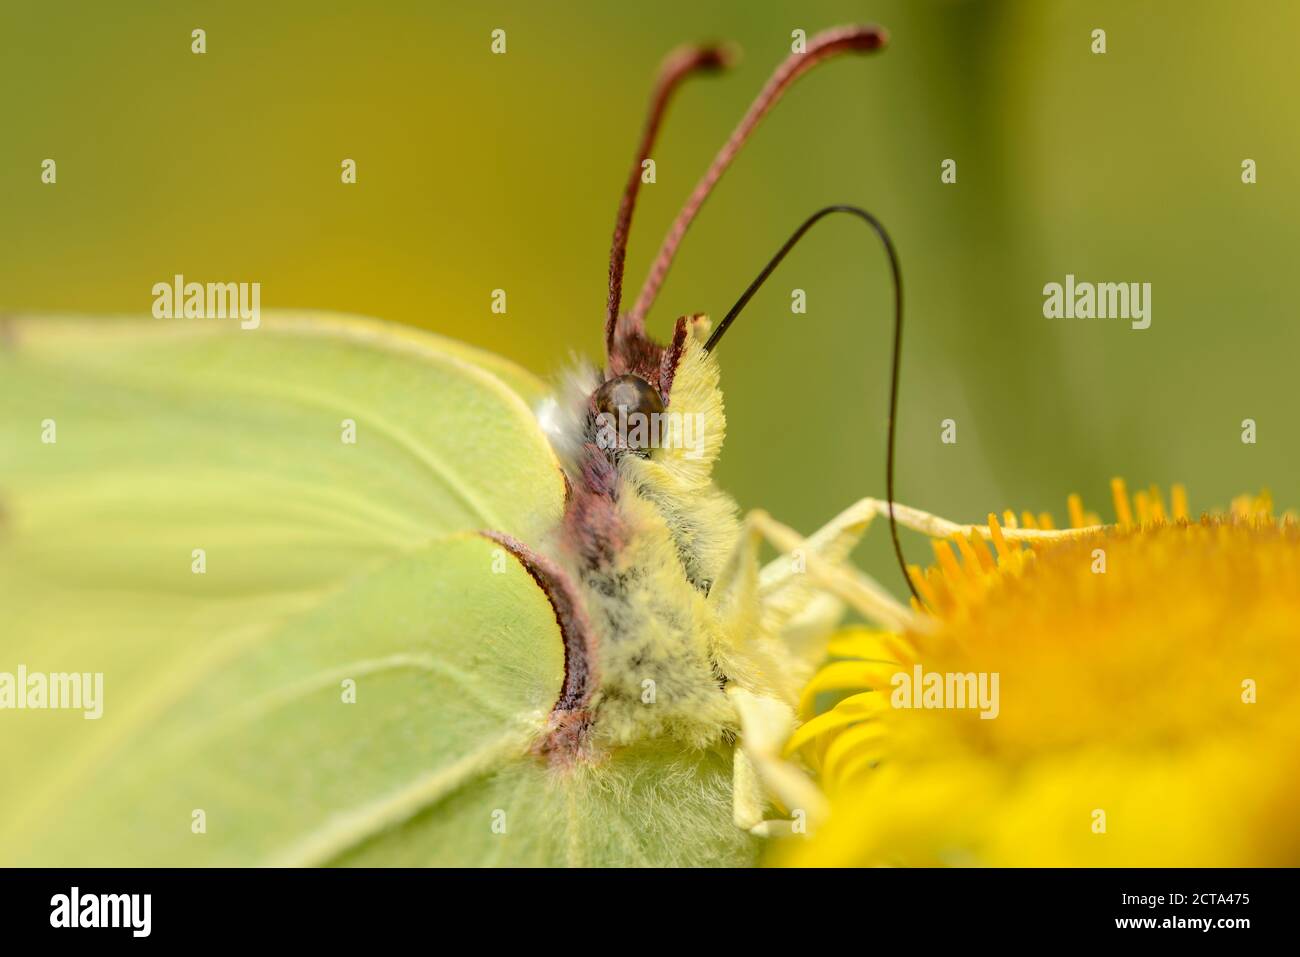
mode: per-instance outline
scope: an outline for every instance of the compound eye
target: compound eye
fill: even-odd
[[[625,374],[606,381],[594,392],[593,399],[598,419],[597,443],[603,448],[613,451],[631,451],[644,455],[652,445],[659,428],[658,415],[663,412],[663,402],[658,392],[644,380],[635,375]]]
[[[594,404],[598,413],[606,413],[618,417],[622,411],[628,418],[635,414],[646,416],[663,412],[664,405],[659,394],[649,383],[635,375],[625,374],[606,381],[594,392]]]

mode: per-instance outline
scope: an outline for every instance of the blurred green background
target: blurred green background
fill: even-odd
[[[650,6],[589,2],[548,4],[163,2],[5,4],[1,13],[0,310],[149,314],[152,284],[179,272],[194,280],[261,281],[263,308],[317,308],[362,313],[427,327],[501,353],[544,375],[600,348],[608,240],[657,62],[683,41],[733,39],[745,56],[730,74],[691,82],[673,106],[656,156],[658,183],[644,188],[628,260],[630,298],[676,210],[771,70],[789,51],[791,30],[878,21],[893,33],[887,53],[838,60],[800,81],[748,145],[688,235],[650,324],[662,336],[677,313],[706,311],[718,318],[802,217],[831,201],[864,204],[889,225],[902,256],[908,298],[897,493],[902,501],[966,521],[1005,506],[1057,512],[1072,489],[1108,517],[1108,478],[1121,473],[1134,485],[1186,481],[1196,509],[1267,484],[1283,506],[1300,504],[1293,373],[1300,333],[1289,283],[1300,232],[1300,128],[1295,121],[1297,5],[1280,2],[657,2]],[[859,496],[882,495],[890,297],[882,253],[857,222],[820,226],[780,269],[720,351],[731,428],[718,479],[740,499],[808,531]],[[1070,272],[1082,280],[1152,282],[1153,326],[1042,317],[1042,286]],[[897,590],[883,533],[866,545],[866,564]],[[808,315],[790,315],[790,289],[807,290]],[[358,161],[358,185],[339,184],[342,158]],[[508,315],[490,313],[490,290],[507,289]],[[489,32],[507,30],[508,54],[490,55]],[[940,420],[958,421],[958,444],[940,444]],[[39,182],[44,157],[58,161],[57,187]],[[1242,445],[1239,422],[1257,419],[1258,445]],[[940,183],[942,159],[958,160],[958,184]],[[1241,184],[1242,159],[1257,160],[1258,184]],[[207,54],[189,52],[193,28],[207,30]],[[1090,52],[1092,29],[1106,29],[1108,53]],[[909,554],[926,558],[924,542],[908,538]]]

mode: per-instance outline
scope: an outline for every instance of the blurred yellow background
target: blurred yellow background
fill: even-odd
[[[800,220],[827,202],[861,203],[888,224],[902,256],[907,302],[897,493],[902,501],[966,521],[1007,506],[1057,512],[1072,489],[1109,515],[1107,480],[1121,473],[1134,485],[1187,481],[1194,510],[1268,484],[1282,506],[1300,504],[1293,372],[1300,336],[1290,281],[1300,228],[1300,131],[1294,115],[1300,5],[1250,2],[657,2],[651,5],[588,3],[56,3],[6,6],[1,13],[0,311],[149,314],[152,284],[172,278],[262,282],[262,308],[338,309],[419,325],[494,350],[546,376],[575,354],[599,355],[609,237],[657,63],[683,41],[736,40],[745,57],[729,75],[690,82],[671,110],[633,228],[626,295],[632,297],[671,218],[771,70],[790,50],[791,32],[856,21],[883,23],[894,38],[885,54],[841,59],[803,79],[759,129],[689,233],[650,324],[661,336],[680,312],[723,313]],[[846,219],[819,226],[776,274],[720,350],[731,428],[718,479],[741,500],[808,531],[859,496],[882,495],[890,297],[883,255],[861,225]],[[1042,317],[1042,286],[1069,273],[1082,280],[1152,282],[1152,327]],[[866,565],[899,591],[882,533],[866,545]],[[790,289],[807,290],[808,314],[791,315]],[[1258,420],[1258,445],[1241,444],[1240,421]],[[508,315],[491,314],[490,291],[507,289]],[[358,184],[340,184],[342,159],[358,161]],[[42,159],[57,160],[57,186],[40,183]],[[492,29],[507,30],[508,53],[489,53]],[[940,444],[942,419],[958,421],[958,443]],[[940,183],[940,162],[957,160],[958,183]],[[193,28],[207,30],[207,54],[190,53]],[[1241,183],[1242,159],[1258,162],[1258,184]],[[1090,52],[1092,29],[1106,29],[1108,53]],[[929,546],[911,538],[904,545],[919,560]]]

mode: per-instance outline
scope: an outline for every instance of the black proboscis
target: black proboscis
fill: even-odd
[[[895,303],[888,412],[886,467],[886,492],[890,530],[895,554],[906,584],[914,597],[920,598],[908,572],[898,536],[894,512],[895,442],[900,371],[903,301],[901,270],[896,249],[886,229],[874,215],[856,206],[843,204],[824,207],[807,218],[781,247],[726,314],[705,344],[705,352],[712,351],[737,317],[777,267],[800,240],[816,223],[832,213],[846,213],[856,217],[870,226],[882,242],[888,257],[892,278]]]

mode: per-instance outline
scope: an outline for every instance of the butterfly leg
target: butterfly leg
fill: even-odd
[[[782,759],[781,751],[795,724],[793,708],[776,698],[754,694],[732,684],[727,690],[741,720],[742,746],[735,750],[733,777],[733,817],[737,826],[759,836],[772,836],[785,833],[806,833],[826,818],[826,800],[817,787],[800,769]],[[786,820],[768,820],[764,818],[770,794],[792,817]]]
[[[784,555],[763,569],[758,587],[760,598],[766,599],[790,584],[794,576],[805,574],[815,584],[838,597],[882,627],[896,629],[923,626],[917,615],[892,597],[878,582],[846,563],[847,554],[876,517],[889,517],[889,503],[881,499],[863,498],[840,513],[819,530],[807,538],[758,509],[746,515],[735,553],[717,584],[725,591],[754,564],[757,547],[765,538]],[[960,524],[895,502],[893,511],[897,524],[936,539],[975,533],[990,539],[993,534],[987,525]],[[1007,541],[1052,542],[1093,534],[1099,527],[1051,530],[1001,527],[1000,533]]]
[[[807,540],[761,511],[747,514],[732,555],[710,591],[710,600],[718,603],[726,634],[741,636],[782,631],[781,625],[807,619],[810,609],[818,620],[811,629],[822,637],[807,661],[790,660],[787,672],[811,665],[824,654],[824,639],[843,612],[839,601],[828,599],[828,592],[890,627],[903,628],[913,615],[874,581],[846,564],[847,555],[875,514],[872,510],[849,511]],[[777,694],[756,692],[735,681],[726,688],[741,724],[741,742],[733,757],[733,817],[737,826],[759,836],[810,832],[826,815],[826,800],[803,770],[782,758],[782,748],[797,724],[792,704]],[[760,547],[766,539],[785,554],[759,572]],[[772,800],[790,816],[782,821],[764,818]],[[823,622],[813,605],[825,611]]]
[[[817,615],[816,606],[824,613],[811,630],[820,638],[800,665],[811,666],[824,654],[824,639],[842,614],[842,600],[888,628],[904,628],[914,615],[869,577],[846,564],[847,556],[877,512],[862,506],[848,510],[807,539],[759,510],[746,515],[733,554],[709,594],[724,607],[727,633],[781,632],[788,641],[787,626]],[[797,725],[792,705],[773,695],[757,693],[733,683],[726,689],[741,722],[741,742],[733,757],[733,814],[736,825],[758,836],[810,832],[825,818],[827,801],[805,771],[782,757],[783,745]],[[759,551],[764,540],[772,543],[783,555],[759,571]],[[765,818],[772,800],[790,816],[785,819]]]
[[[889,516],[888,502],[868,497],[850,506],[812,535],[805,537],[759,510],[746,515],[734,551],[711,590],[709,598],[724,607],[728,633],[743,633],[758,626],[763,613],[775,610],[791,596],[805,604],[828,592],[856,609],[878,625],[893,631],[924,628],[927,620],[900,603],[876,582],[847,563],[848,553],[877,516]],[[813,828],[824,813],[824,798],[802,771],[781,758],[781,749],[796,725],[793,709],[777,697],[755,694],[733,684],[727,689],[742,723],[742,744],[736,751],[734,770],[734,817],[737,825],[756,834],[766,835],[794,831],[802,824]],[[896,503],[893,511],[898,524],[936,539],[975,532],[991,538],[988,526],[958,524]],[[1056,541],[1092,532],[1096,529],[1042,530],[1005,528],[1000,531],[1007,540]],[[769,795],[794,814],[794,820],[763,820]],[[766,539],[783,554],[759,571],[758,551]]]
[[[725,600],[734,590],[755,589],[760,602],[765,603],[789,586],[806,582],[842,600],[882,627],[901,629],[914,624],[915,614],[895,599],[871,577],[847,564],[847,554],[876,515],[876,511],[861,502],[838,516],[816,533],[806,538],[761,510],[753,510],[745,516],[735,550],[713,587],[719,601]],[[783,555],[757,573],[757,555],[763,541],[769,541]]]

